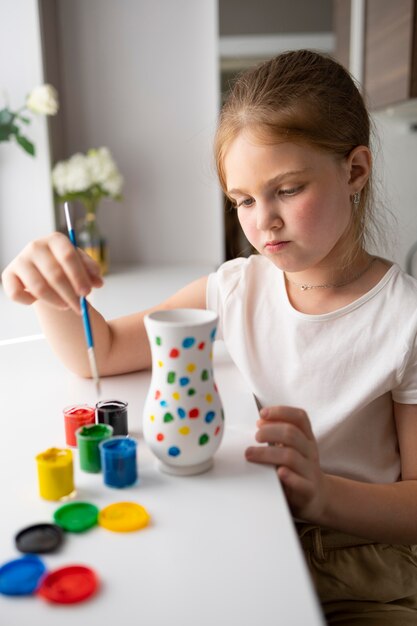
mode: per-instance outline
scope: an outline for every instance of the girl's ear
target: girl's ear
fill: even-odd
[[[349,175],[348,183],[352,194],[361,191],[365,185],[370,175],[372,164],[372,156],[368,147],[361,145],[352,149],[347,158],[347,168]]]

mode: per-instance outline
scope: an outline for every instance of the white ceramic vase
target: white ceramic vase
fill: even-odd
[[[176,309],[154,312],[146,316],[144,321],[152,352],[152,377],[144,408],[143,421],[143,432],[146,443],[158,459],[160,469],[168,473],[180,475],[198,474],[208,470],[212,466],[213,457],[221,442],[224,426],[224,415],[221,401],[213,376],[213,345],[217,324],[217,315],[212,311],[200,309]]]

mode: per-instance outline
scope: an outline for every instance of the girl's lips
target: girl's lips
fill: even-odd
[[[283,249],[289,242],[290,241],[270,241],[265,244],[265,249],[270,252],[278,251]]]

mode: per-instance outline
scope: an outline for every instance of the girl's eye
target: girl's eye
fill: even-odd
[[[280,189],[279,192],[280,195],[288,196],[292,196],[301,191],[302,187],[303,186],[299,186],[297,187],[290,188],[288,189]]]
[[[253,204],[253,200],[252,198],[248,198],[243,200],[235,202],[236,209],[237,208],[239,208],[241,206],[245,207],[249,207]]]

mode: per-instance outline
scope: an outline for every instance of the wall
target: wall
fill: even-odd
[[[384,252],[386,256],[396,261],[406,270],[406,256],[411,247],[417,240],[417,180],[416,173],[417,151],[417,134],[406,120],[390,115],[389,111],[372,114],[379,142],[379,148],[376,159],[376,169],[379,173],[380,185],[380,197],[382,201],[394,215],[395,219],[390,221],[391,226],[387,233],[390,244],[386,246]],[[413,264],[413,274],[417,277],[417,254]],[[415,108],[417,116],[417,102]]]
[[[0,272],[7,264],[28,241],[52,230],[54,226],[52,196],[50,186],[50,166],[47,124],[46,117],[29,114],[32,120],[25,133],[36,145],[37,155],[34,159],[27,155],[14,141],[0,143]],[[8,102],[11,109],[16,111],[23,104],[27,95],[33,87],[44,82],[39,25],[38,5],[36,0],[1,0],[2,17],[7,15],[7,29],[3,23],[0,40],[0,110]]]
[[[58,0],[58,33],[62,96],[64,100],[64,141],[66,156],[92,147],[109,146],[125,179],[124,200],[122,204],[104,200],[99,210],[100,226],[108,238],[112,262],[169,263],[208,263],[215,267],[223,260],[223,219],[221,197],[212,165],[212,138],[219,107],[217,0],[122,0]]]

